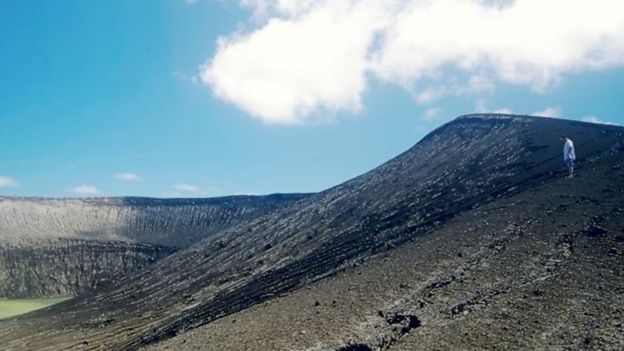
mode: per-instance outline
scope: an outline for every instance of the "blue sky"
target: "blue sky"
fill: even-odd
[[[464,9],[458,0],[435,0],[430,8],[413,1],[346,0],[342,2],[307,0],[208,0],[58,1],[8,0],[0,14],[0,196],[219,196],[228,194],[320,191],[367,171],[406,150],[432,129],[463,113],[498,111],[624,124],[624,28],[619,1],[597,0],[596,21],[580,21],[586,12],[580,0],[543,40],[512,26],[525,11],[542,12],[530,6],[534,0],[474,2]],[[490,33],[502,22],[510,24],[504,40]],[[470,31],[463,21],[485,24]],[[557,9],[544,8],[544,18]],[[460,8],[464,17],[447,10]]]

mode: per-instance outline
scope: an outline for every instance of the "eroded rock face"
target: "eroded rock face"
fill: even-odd
[[[63,239],[56,242],[44,245],[13,247],[6,247],[0,250],[0,296],[8,298],[32,298],[46,296],[72,296],[109,286],[131,273],[141,269],[171,254],[175,249],[171,247],[125,242],[74,240]]]
[[[12,198],[0,197],[0,245],[29,245],[57,239],[68,239],[137,242],[179,248],[183,248],[208,236],[213,233],[270,211],[305,196],[301,194],[276,194],[265,196],[239,196],[204,199],[109,198],[77,199]]]
[[[378,315],[379,307],[375,306],[374,318],[385,332],[371,343],[364,338],[332,345],[333,349],[351,345],[366,347],[391,346],[427,329],[431,315],[440,315],[440,308],[426,309],[435,292],[458,289],[467,293],[452,295],[453,300],[444,302],[444,313],[454,318],[463,316],[481,304],[508,295],[515,285],[492,281],[463,290],[461,271],[439,272],[452,257],[465,257],[471,263],[457,269],[480,271],[490,267],[486,258],[496,253],[503,257],[510,243],[537,222],[549,220],[548,209],[532,210],[535,217],[515,223],[512,215],[504,237],[493,239],[501,233],[487,231],[487,223],[481,226],[480,210],[506,199],[516,200],[521,194],[525,202],[514,203],[512,211],[528,210],[533,190],[548,192],[550,214],[566,201],[584,201],[586,195],[609,188],[616,201],[622,200],[621,172],[614,176],[605,171],[621,164],[620,144],[624,137],[623,129],[562,120],[513,116],[490,116],[474,115],[459,118],[433,132],[405,153],[364,175],[288,206],[255,218],[244,224],[227,228],[132,275],[121,284],[19,319],[0,323],[0,339],[15,350],[26,349],[53,350],[44,343],[53,340],[57,349],[80,349],[75,340],[84,340],[92,348],[132,350],[186,333],[190,329],[206,326],[259,304],[305,290],[300,288],[331,279],[350,267],[362,266],[375,273],[376,266],[366,266],[367,260],[419,243],[420,238],[435,238],[450,223],[460,217],[459,231],[446,232],[442,244],[424,240],[412,248],[428,258],[430,274],[426,281],[418,281],[418,267],[410,266],[414,282],[419,287],[413,295],[394,292],[388,297],[400,305],[383,308],[383,318]],[[587,182],[591,188],[578,192],[565,186],[553,187],[564,175],[559,137],[562,133],[573,136],[578,149],[579,172],[584,171],[603,182]],[[519,276],[532,274],[530,269],[520,266],[515,260],[503,260],[497,263]],[[561,207],[561,211],[574,207],[580,214],[601,203],[592,201]],[[522,248],[523,258],[532,259],[534,239]],[[558,257],[543,253],[548,265],[544,270],[556,268]],[[559,204],[552,201],[563,191],[574,195]],[[469,249],[453,240],[460,237],[474,242]],[[365,287],[361,293],[364,298],[389,298],[379,294],[368,294]],[[564,242],[556,252],[565,256],[570,244]],[[375,274],[380,281],[393,272]],[[486,276],[498,278],[497,270]],[[333,340],[330,330],[325,339]],[[351,331],[361,329],[349,325]],[[399,262],[394,269],[403,269]]]
[[[65,296],[76,295],[113,284],[124,277],[221,230],[244,222],[294,201],[304,196],[296,195],[247,196],[210,199],[157,199],[133,198],[67,199],[0,198],[0,297],[22,297]]]

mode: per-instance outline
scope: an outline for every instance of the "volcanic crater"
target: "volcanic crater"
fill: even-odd
[[[0,321],[0,343],[5,350],[491,350],[624,350],[624,239],[624,128],[552,118],[493,114],[475,114],[458,117],[429,134],[406,152],[367,173],[319,193],[193,200],[117,199],[99,200],[49,200],[2,198],[0,208],[0,291],[6,296],[77,295],[72,299],[40,311]],[[566,179],[559,138],[563,134],[571,136],[577,148],[577,177]],[[106,284],[97,283],[103,273]]]

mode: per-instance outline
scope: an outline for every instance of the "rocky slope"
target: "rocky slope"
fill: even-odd
[[[0,322],[0,339],[8,350],[107,349],[129,350],[144,347],[183,349],[325,349],[329,350],[406,349],[463,349],[506,348],[563,349],[578,342],[577,331],[605,349],[616,349],[622,341],[616,332],[621,328],[622,310],[610,303],[624,292],[621,276],[621,239],[622,223],[624,132],[623,128],[552,119],[495,115],[463,116],[433,132],[408,151],[367,174],[236,227],[226,229],[131,276],[116,286],[19,318]],[[580,178],[563,180],[560,134],[571,135],[578,148]],[[604,292],[597,296],[594,283],[601,282]],[[580,306],[580,314],[571,313],[566,306]],[[591,317],[583,318],[582,312],[592,312]]]
[[[499,199],[456,216],[428,234],[422,235],[397,248],[383,252],[360,264],[353,264],[336,275],[207,324],[145,348],[150,351],[221,350],[424,350],[542,350],[624,350],[624,309],[621,304],[624,294],[624,167],[621,155],[619,159],[610,159],[616,166],[585,164],[577,178],[569,180],[562,177],[537,186],[532,190]]]
[[[302,197],[301,195],[273,195],[262,197],[230,197],[210,199],[173,199],[121,198],[73,199],[0,198],[0,297],[32,297],[73,295],[110,285],[130,273],[138,270],[176,251],[228,227],[242,223]]]

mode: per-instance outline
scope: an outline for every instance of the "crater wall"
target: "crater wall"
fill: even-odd
[[[142,268],[219,231],[242,223],[299,199],[305,195],[285,195],[278,194],[266,196],[244,196],[207,199],[166,199],[130,198],[69,199],[0,198],[0,297],[20,298],[77,295],[109,285]]]

